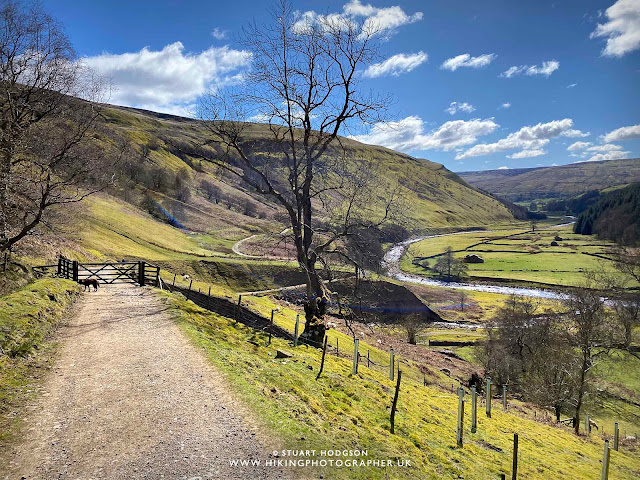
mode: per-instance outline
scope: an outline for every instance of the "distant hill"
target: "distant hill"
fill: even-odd
[[[602,195],[598,202],[590,207],[579,216],[574,227],[574,232],[587,235],[596,234],[601,238],[629,245],[635,245],[640,244],[640,182]]]
[[[634,159],[612,160],[596,162],[585,162],[561,166],[518,169],[507,169],[457,173],[460,177],[474,186],[503,198],[516,202],[550,198],[566,198],[575,197],[593,190],[601,190],[640,181],[640,158]]]

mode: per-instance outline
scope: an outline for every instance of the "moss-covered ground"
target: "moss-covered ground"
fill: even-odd
[[[59,322],[63,320],[66,309],[77,297],[80,291],[80,286],[70,281],[51,278],[44,278],[33,282],[8,295],[0,297],[0,445],[16,433],[19,424],[17,412],[35,392],[39,379],[52,360],[51,356],[54,350],[54,345],[51,341],[51,335]]]

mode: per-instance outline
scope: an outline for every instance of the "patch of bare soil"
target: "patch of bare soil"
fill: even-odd
[[[267,437],[228,391],[222,377],[185,338],[161,303],[149,289],[125,285],[101,287],[97,293],[87,293],[60,334],[61,348],[53,370],[45,382],[42,394],[27,408],[20,442],[0,452],[0,477],[8,479],[182,479],[287,478],[283,472],[263,465],[278,442]],[[262,459],[262,465],[243,467],[230,465],[232,459]]]

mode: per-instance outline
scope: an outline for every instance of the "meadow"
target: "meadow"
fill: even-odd
[[[470,254],[479,255],[485,263],[469,264],[468,274],[471,279],[515,283],[528,283],[555,286],[579,286],[584,280],[584,272],[592,270],[615,273],[614,265],[610,258],[613,245],[590,236],[573,234],[570,226],[555,228],[544,226],[533,232],[528,228],[483,232],[467,233],[426,239],[411,245],[401,263],[402,270],[419,275],[433,276],[432,272],[425,267],[434,265],[438,255],[443,254],[450,245],[458,259]]]

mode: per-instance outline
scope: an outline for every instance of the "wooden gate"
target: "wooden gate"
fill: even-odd
[[[158,285],[160,268],[145,261],[127,262],[91,263],[82,263],[59,256],[57,272],[59,276],[73,280],[77,282],[84,279],[96,279],[100,284],[132,283],[141,285]]]

